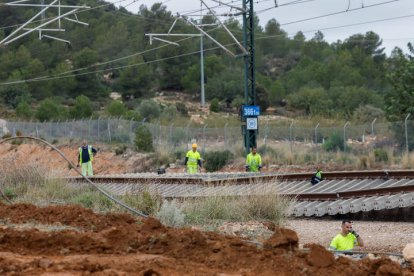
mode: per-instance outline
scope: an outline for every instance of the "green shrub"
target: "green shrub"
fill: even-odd
[[[16,112],[16,116],[23,119],[30,119],[33,115],[32,109],[31,108],[29,104],[25,101],[20,101],[15,110]]]
[[[120,145],[116,147],[115,150],[115,154],[117,155],[121,155],[126,152],[127,147],[126,145]]]
[[[226,151],[214,151],[206,153],[205,158],[206,162],[205,163],[205,168],[208,172],[212,172],[217,171],[224,167],[228,162],[230,160],[233,158],[233,154],[228,150],[224,150]]]
[[[87,208],[92,208],[96,210],[109,210],[111,209],[113,205],[112,201],[105,196],[95,191],[92,191],[88,192],[80,193],[71,200],[71,202],[75,204],[79,204]]]
[[[173,227],[179,227],[184,225],[185,221],[185,215],[175,200],[171,200],[173,201],[164,201],[160,209],[156,214],[155,216],[165,225]]]
[[[153,147],[152,135],[148,128],[144,125],[143,124],[139,125],[135,132],[135,147],[137,151],[140,151],[149,152],[154,150]]]
[[[183,102],[177,102],[176,104],[176,108],[179,113],[183,116],[188,116],[188,110],[186,106]]]
[[[140,111],[134,110],[128,110],[124,115],[125,119],[137,121],[142,121],[143,119],[142,115],[138,112]]]
[[[231,106],[237,110],[243,105],[244,101],[244,99],[240,97],[238,97],[234,99],[233,100],[231,104]]]
[[[11,200],[15,199],[18,195],[17,196],[16,192],[9,188],[7,188],[4,190],[4,194],[7,199]]]
[[[210,107],[210,111],[213,112],[219,112],[219,99],[217,98],[215,98],[211,100]]]
[[[66,111],[65,107],[51,98],[47,98],[41,102],[40,105],[37,110],[35,115],[38,120],[42,122],[47,121],[63,119],[66,117]]]
[[[354,111],[353,116],[354,120],[358,122],[363,123],[371,122],[376,118],[380,120],[384,118],[384,112],[382,109],[375,107],[371,105],[363,105],[365,106],[360,106]]]
[[[374,151],[375,161],[378,162],[387,162],[389,160],[387,151],[386,151],[383,149],[375,149]]]
[[[344,151],[344,140],[342,136],[339,133],[335,132],[331,134],[331,135],[326,141],[323,145],[323,148],[327,151],[335,151],[339,150]]]
[[[115,100],[108,105],[106,110],[108,114],[108,115],[116,117],[124,116],[128,110],[127,109],[125,105],[122,102]]]
[[[186,140],[187,139],[185,139],[187,135],[185,130],[181,128],[175,128],[172,133],[171,140],[172,143],[177,146],[178,145],[182,142]]]
[[[91,117],[93,113],[93,109],[92,104],[89,98],[83,95],[79,95],[81,96],[76,97],[75,103],[73,107],[70,109],[69,113],[70,117],[76,119],[87,118]]]
[[[135,193],[132,195],[127,195],[123,197],[124,202],[129,206],[130,206],[149,215],[155,215],[159,211],[161,206],[162,206],[163,202],[162,196],[156,192],[152,192],[148,187],[144,187],[140,193]]]
[[[163,111],[161,115],[161,118],[165,121],[170,122],[174,120],[177,116],[178,114],[178,112],[175,106],[169,105],[171,106],[167,106]]]
[[[139,111],[141,115],[149,121],[152,119],[158,118],[159,117],[161,112],[159,104],[158,104],[153,100],[143,100],[140,105],[139,107]]]

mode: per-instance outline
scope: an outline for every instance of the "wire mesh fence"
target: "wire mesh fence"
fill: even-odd
[[[187,125],[186,127],[176,126],[172,123],[168,125],[163,125],[151,122],[128,120],[120,118],[101,118],[85,120],[52,122],[29,122],[0,120],[0,134],[3,136],[7,134],[14,135],[24,134],[42,138],[51,141],[58,139],[85,139],[92,143],[121,143],[134,145],[135,131],[139,125],[144,124],[151,132],[154,146],[163,146],[178,149],[188,149],[193,142],[197,142],[202,152],[207,148],[231,148],[237,145],[243,146],[243,139],[241,127],[227,126],[219,128],[202,125],[198,127]],[[284,126],[274,126],[264,123],[260,126],[260,130],[257,139],[258,146],[269,145],[276,141],[282,141],[290,143],[305,143],[317,145],[325,144],[334,133],[342,139],[348,148],[354,145],[368,145],[372,147],[392,147],[404,151],[410,151],[414,146],[414,121],[382,123],[369,123],[356,125],[347,123],[342,125],[328,127],[317,125],[313,127],[296,126],[292,124]]]

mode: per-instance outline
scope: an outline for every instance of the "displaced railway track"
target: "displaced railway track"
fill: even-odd
[[[144,189],[149,189],[158,193],[165,198],[178,198],[220,196],[246,196],[254,194],[259,195],[273,193],[297,199],[292,214],[296,216],[317,216],[364,212],[378,210],[409,207],[414,206],[414,171],[408,170],[401,170],[397,171],[367,171],[329,172],[324,174],[324,180],[313,187],[310,183],[311,173],[294,173],[290,174],[272,173],[262,173],[258,174],[246,173],[211,173],[191,175],[185,174],[166,174],[160,175],[147,173],[143,174],[136,174],[97,176],[91,177],[92,181],[107,191],[118,195],[138,193]],[[66,178],[71,182],[78,183],[84,181],[79,177]]]
[[[272,173],[253,174],[251,173],[210,173],[190,175],[186,174],[175,174],[159,175],[147,173],[139,174],[112,175],[100,176],[94,176],[90,178],[94,183],[100,183],[111,184],[112,186],[135,185],[198,185],[212,187],[246,185],[255,185],[262,183],[273,184],[279,188],[278,193],[285,195],[294,197],[301,200],[332,200],[340,198],[345,199],[364,196],[373,196],[414,192],[414,171],[410,170],[400,170],[398,171],[364,171],[332,172],[324,173],[324,181],[317,185],[313,186],[309,184],[312,173],[294,173],[290,174]],[[67,180],[71,182],[82,182],[85,180],[80,177],[68,177]]]

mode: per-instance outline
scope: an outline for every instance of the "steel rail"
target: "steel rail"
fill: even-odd
[[[138,185],[165,184],[178,183],[183,185],[188,184],[193,184],[210,186],[233,185],[267,182],[275,181],[276,182],[283,182],[309,180],[313,174],[309,173],[279,174],[281,173],[270,173],[268,174],[250,174],[226,175],[218,177],[220,175],[213,176],[209,174],[193,176],[155,176],[151,177],[150,175],[132,177],[128,176],[127,177],[97,176],[91,177],[95,183],[137,184]],[[319,193],[287,193],[283,195],[301,200],[321,200],[323,201],[332,200],[354,198],[414,192],[414,185],[407,185],[405,186],[386,187],[339,192]],[[344,172],[346,171],[324,173],[324,180],[347,179],[382,179],[386,180],[393,179],[414,179],[414,171],[410,170],[397,170],[395,171],[354,171]],[[65,178],[73,182],[78,182],[83,180],[79,177]]]
[[[184,182],[188,184],[195,184],[218,185],[226,181],[226,185],[233,184],[242,184],[276,180],[280,182],[283,181],[299,181],[310,180],[314,173],[296,173],[288,174],[276,173],[246,174],[240,174],[235,176],[233,175],[225,176],[218,178],[212,177],[208,174],[196,176],[190,176],[186,177],[180,176],[167,176],[169,177],[155,176],[151,177],[147,175],[143,176],[127,177],[119,176],[93,176],[94,181],[98,183],[106,182],[121,183],[150,183],[156,181],[159,183]],[[345,179],[375,179],[379,178],[384,179],[400,179],[407,178],[414,179],[414,170],[407,170],[383,171],[348,171],[328,172],[324,173],[324,180]],[[81,177],[68,177],[64,179],[71,181],[81,181]]]

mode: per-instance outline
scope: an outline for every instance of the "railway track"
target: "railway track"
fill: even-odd
[[[291,174],[271,173],[254,174],[250,173],[211,173],[191,175],[185,174],[168,174],[160,175],[148,173],[141,174],[112,175],[91,177],[92,181],[107,191],[118,195],[140,193],[144,188],[158,193],[165,198],[176,198],[218,196],[231,196],[262,195],[273,193],[295,198],[296,202],[292,210],[292,216],[318,216],[365,212],[376,210],[403,208],[414,206],[414,171],[408,170],[400,170],[398,171],[367,171],[333,172],[324,173],[324,181],[314,186],[310,184],[311,173],[295,173]],[[83,181],[80,177],[65,178],[71,182],[79,183]]]

